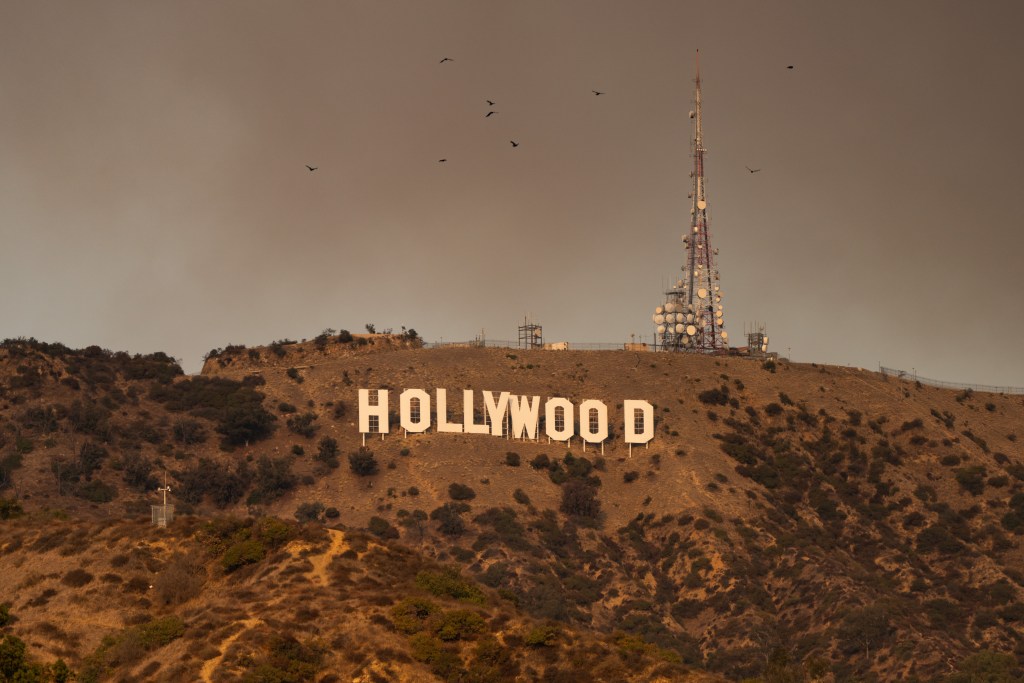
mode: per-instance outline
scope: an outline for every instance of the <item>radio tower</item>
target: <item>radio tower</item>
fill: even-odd
[[[689,112],[689,117],[694,120],[694,136],[692,142],[693,170],[690,174],[693,185],[688,197],[691,201],[691,228],[682,238],[686,251],[686,260],[682,268],[683,276],[665,294],[665,303],[655,309],[653,320],[656,326],[655,346],[667,350],[675,350],[699,353],[725,353],[728,347],[728,335],[724,328],[719,275],[713,261],[719,250],[711,248],[704,168],[704,156],[707,150],[703,145],[701,99],[701,87],[698,50],[694,110]]]

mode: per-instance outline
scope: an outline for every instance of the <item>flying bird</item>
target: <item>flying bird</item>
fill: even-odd
[[[447,61],[455,61],[451,58],[445,57],[438,63],[443,63]]]
[[[447,161],[446,157],[438,160],[438,163],[443,163]]]
[[[592,92],[596,95],[594,96],[599,96],[606,93],[600,91],[592,90]]]
[[[752,169],[748,166],[745,166],[745,168],[752,174],[761,171],[761,169],[760,168],[756,169]]]
[[[485,118],[492,116],[494,114],[499,113],[495,111],[489,111],[485,116]]]
[[[519,143],[513,140],[510,141],[510,142],[513,148],[514,148],[519,146]]]
[[[314,167],[307,165],[306,164],[306,168],[311,172],[312,172],[318,169],[318,167]]]
[[[789,65],[785,68],[790,69],[794,69],[794,66],[793,65]]]
[[[495,102],[490,100],[484,100],[487,102],[488,106],[494,106],[495,104]]]

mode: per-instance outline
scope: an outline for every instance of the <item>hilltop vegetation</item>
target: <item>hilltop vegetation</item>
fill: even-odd
[[[13,339],[0,348],[0,571],[12,580],[4,642],[44,678],[57,661],[91,678],[295,680],[578,680],[583,666],[594,680],[760,679],[765,680],[1019,680],[1024,659],[1024,580],[1020,540],[1024,532],[1024,459],[1017,433],[1024,421],[1023,397],[944,391],[847,368],[662,354],[419,348],[415,337],[330,333],[311,341],[216,349],[200,376],[186,377],[165,354],[139,356]],[[359,387],[393,389],[480,388],[603,401],[612,412],[612,437],[602,448],[464,434],[389,435],[362,440],[354,424]],[[621,444],[618,409],[625,398],[645,398],[656,406],[656,437],[648,449]],[[149,505],[166,475],[180,519],[165,532],[148,527]]]

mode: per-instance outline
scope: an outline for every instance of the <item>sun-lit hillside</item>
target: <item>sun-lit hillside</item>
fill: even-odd
[[[200,375],[187,377],[163,354],[143,357],[12,340],[0,347],[0,499],[0,575],[9,615],[4,632],[21,639],[37,662],[62,661],[97,680],[585,680],[710,680],[761,676],[766,680],[930,680],[985,666],[1014,670],[1024,651],[1020,534],[1024,533],[1024,397],[932,389],[855,368],[784,363],[771,367],[751,359],[618,351],[556,351],[421,347],[415,339],[382,335],[346,336],[213,352]],[[463,389],[607,404],[611,435],[602,447],[459,433],[369,435],[364,448],[358,424],[358,389],[389,389],[394,412],[402,389],[448,390],[450,418],[460,422]],[[643,399],[655,406],[655,437],[647,447],[623,443],[622,402]],[[154,529],[148,519],[165,476],[178,517],[168,530]]]

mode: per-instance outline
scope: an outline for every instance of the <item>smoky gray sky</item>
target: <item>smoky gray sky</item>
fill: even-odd
[[[314,336],[324,328],[413,327],[429,340],[512,339],[525,314],[544,326],[546,340],[619,342],[652,335],[651,313],[684,261],[680,236],[689,226],[690,119],[696,48],[700,48],[711,238],[718,250],[726,325],[735,344],[752,321],[765,322],[774,349],[799,361],[902,368],[949,381],[1024,386],[1024,235],[1024,135],[1020,121],[1024,75],[1024,4],[1017,2],[928,2],[438,1],[5,1],[0,9],[0,334],[137,352],[167,351],[194,373],[210,348]]]

